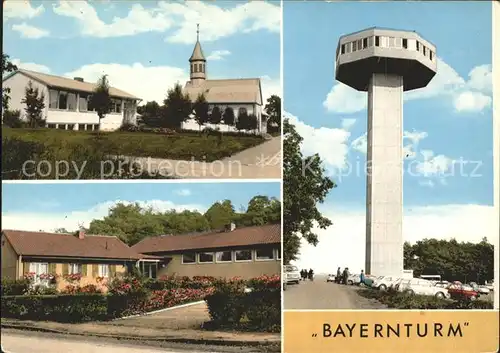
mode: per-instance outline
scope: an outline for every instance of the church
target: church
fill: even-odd
[[[236,122],[240,114],[256,115],[257,121],[257,133],[264,134],[267,132],[267,117],[263,110],[264,103],[262,96],[261,82],[260,78],[219,79],[215,80],[211,79],[207,79],[207,61],[204,55],[199,39],[199,27],[197,33],[197,38],[192,55],[189,60],[190,66],[190,80],[186,82],[184,89],[184,93],[188,94],[192,102],[195,102],[199,95],[204,95],[205,98],[209,105],[209,114],[217,106],[222,115],[228,109],[232,109]],[[234,127],[221,123],[219,124],[205,124],[205,127],[216,128],[222,131],[239,131]],[[199,126],[192,117],[183,123],[182,128],[188,130],[199,130]],[[247,131],[252,134],[255,131]]]

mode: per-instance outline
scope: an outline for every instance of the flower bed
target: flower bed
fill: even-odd
[[[148,312],[161,309],[197,301],[204,300],[209,295],[213,294],[214,290],[213,288],[196,289],[182,288],[177,289],[161,290],[152,291],[151,295],[148,300],[144,305],[143,312]]]

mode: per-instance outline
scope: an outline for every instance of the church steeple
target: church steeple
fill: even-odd
[[[199,24],[197,24],[197,38],[195,46],[192,54],[189,60],[190,64],[190,79],[193,84],[201,84],[206,78],[206,60],[203,53],[199,39]]]

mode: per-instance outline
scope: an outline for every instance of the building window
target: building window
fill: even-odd
[[[252,251],[250,250],[237,250],[239,251],[235,251],[235,261],[252,261]]]
[[[416,50],[419,51],[420,51],[420,44],[417,40],[416,45]]]
[[[375,46],[379,47],[380,45],[380,36],[375,36]]]
[[[407,49],[408,47],[408,42],[406,38],[403,38],[402,40],[402,44],[403,48]]]
[[[423,47],[423,55],[426,56],[426,49],[427,49],[424,45]]]
[[[93,124],[92,127],[93,127],[92,130],[94,131],[98,131],[99,129],[99,124]]]
[[[82,112],[86,112],[88,109],[88,95],[82,94],[80,94],[79,97],[79,111]]]
[[[152,263],[148,262],[144,263],[143,261],[142,266],[142,274],[147,277],[151,279],[153,279],[157,278],[157,263]]]
[[[30,263],[28,271],[35,274],[34,283],[35,284],[44,284],[42,283],[47,281],[45,281],[40,279],[40,275],[47,274],[49,270],[49,268],[48,263]]]
[[[216,262],[231,262],[232,260],[232,251],[221,251],[216,253]]]
[[[58,109],[66,110],[68,107],[68,93],[63,91],[59,91],[58,105]]]
[[[203,253],[199,253],[198,256],[199,263],[213,263],[214,261],[214,253],[210,252],[201,252]]]
[[[197,73],[198,72],[198,68],[197,64],[193,64],[194,68],[194,71],[192,72]]]
[[[267,248],[269,249],[261,249],[255,250],[256,258],[256,260],[274,260],[274,251],[275,250]]]
[[[78,126],[78,130],[81,131],[85,131],[86,129],[86,124],[79,124]]]
[[[69,112],[70,111],[76,111],[77,97],[75,93],[68,93],[67,104]]]
[[[374,43],[374,37],[369,37],[368,40],[368,47],[373,47]]]
[[[363,41],[363,49],[367,48],[368,46],[368,38],[364,38]]]
[[[276,249],[276,259],[281,260],[281,249]]]
[[[357,43],[355,40],[353,43],[352,41],[353,48],[353,52],[357,51]]]
[[[66,124],[58,124],[58,129],[61,129],[66,130]]]
[[[192,252],[194,253],[186,253],[182,254],[182,264],[191,264],[196,263],[196,253]]]
[[[67,127],[68,130],[74,130],[74,124],[68,124]]]
[[[56,128],[56,124],[47,124],[47,128],[51,128],[52,129]]]
[[[205,64],[201,64],[202,72],[203,73],[205,73]]]
[[[346,53],[350,53],[351,51],[351,43],[347,43],[345,44],[346,48]]]
[[[98,275],[99,277],[103,277],[105,278],[109,277],[109,265],[105,264],[99,264],[98,267]]]
[[[341,47],[341,54],[345,54],[346,50],[346,44],[343,44]]]
[[[116,113],[121,113],[121,100],[113,99],[112,101],[112,105],[111,112]]]
[[[432,62],[433,59],[433,53],[430,49],[429,53],[429,57]]]
[[[242,107],[240,108],[239,108],[238,112],[238,116],[242,115],[243,114],[247,114],[247,109],[243,107]]]
[[[56,90],[49,90],[49,108],[56,109],[58,108],[58,91]]]
[[[69,264],[69,274],[82,274],[82,265],[80,264]]]

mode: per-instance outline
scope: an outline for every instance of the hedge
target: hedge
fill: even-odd
[[[281,328],[281,281],[279,276],[264,276],[247,281],[239,279],[225,280],[218,280],[214,282],[214,293],[206,297],[206,300],[211,321],[209,326],[218,329],[229,328],[233,329],[240,328],[263,331],[279,332]]]
[[[444,310],[471,309],[475,310],[484,309],[493,309],[493,303],[488,301],[480,300],[471,301],[469,300],[461,300],[439,299],[433,296],[415,295],[410,295],[398,292],[382,291],[378,291],[371,289],[364,289],[357,292],[362,296],[366,298],[375,299],[391,308],[400,309],[435,309]]]

